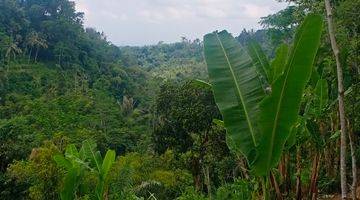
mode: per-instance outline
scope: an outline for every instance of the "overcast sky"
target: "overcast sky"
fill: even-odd
[[[99,31],[104,31],[110,41],[117,45],[144,45],[155,44],[160,41],[169,42],[174,42],[179,41],[182,36],[192,39],[201,38],[205,34],[212,31],[226,29],[236,35],[244,28],[249,29],[257,29],[261,27],[258,24],[260,17],[274,13],[286,7],[288,3],[280,3],[274,0],[75,0],[77,10],[85,13],[85,27],[95,27]]]

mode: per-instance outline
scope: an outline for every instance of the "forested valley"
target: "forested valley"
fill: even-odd
[[[76,11],[74,2],[67,0],[0,0],[0,200],[23,199],[47,200],[52,199],[108,199],[135,200],[140,199],[165,200],[170,199],[187,200],[292,199],[360,199],[360,154],[360,0],[288,0],[290,6],[274,14],[262,17],[259,22],[263,29],[230,33],[219,30],[194,40],[179,37],[179,42],[142,46],[117,46],[107,39],[106,33],[84,26],[84,13]]]

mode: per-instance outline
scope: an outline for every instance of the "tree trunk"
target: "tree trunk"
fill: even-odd
[[[291,185],[291,183],[289,183],[288,168],[289,155],[290,154],[286,153],[281,157],[281,160],[279,164],[279,170],[281,177],[282,181],[281,186],[282,184],[282,189],[287,195],[289,190],[289,185]]]
[[[351,153],[352,165],[352,186],[351,190],[352,198],[354,200],[358,199],[356,198],[357,180],[357,173],[356,158],[353,139],[352,129],[349,129],[348,133],[349,139],[349,144]]]
[[[347,185],[346,176],[346,136],[347,138],[346,131],[345,113],[344,104],[344,97],[343,78],[342,69],[339,58],[339,49],[337,45],[335,37],[335,33],[332,21],[332,14],[330,2],[329,0],[325,0],[325,6],[327,15],[328,27],[329,34],[332,48],[335,57],[337,68],[338,91],[339,112],[340,118],[341,133],[340,160],[340,165],[341,187],[341,198],[344,200],[347,198]]]
[[[35,64],[37,61],[38,54],[39,50],[39,47],[37,47],[35,58]]]
[[[30,63],[32,51],[32,47],[31,47],[29,52],[28,61],[28,65]]]
[[[301,154],[300,147],[297,147],[296,158],[296,200],[300,200],[302,199],[301,182]]]
[[[319,173],[320,166],[320,162],[321,156],[322,155],[318,154],[318,159],[316,167],[316,171],[314,181],[314,190],[312,198],[312,200],[317,200],[318,198],[318,186],[317,182]]]
[[[207,189],[209,200],[213,199],[212,198],[211,187],[210,179],[209,170],[208,164],[205,168],[203,168],[205,183],[207,187]]]
[[[275,190],[276,194],[278,200],[282,200],[283,198],[282,199],[282,194],[280,190],[279,186],[273,173],[271,171],[270,173],[270,180],[272,185]]]
[[[288,196],[290,193],[291,188],[291,184],[290,171],[289,172],[290,168],[290,153],[288,152],[286,153],[285,154],[285,178],[284,176],[285,180],[285,191]]]
[[[319,152],[316,152],[312,165],[311,176],[309,190],[309,199],[316,200],[318,191],[317,190],[317,182],[319,167],[320,160],[320,156]]]
[[[10,66],[10,62],[11,58],[10,54],[8,58],[7,68],[7,72],[9,72]]]

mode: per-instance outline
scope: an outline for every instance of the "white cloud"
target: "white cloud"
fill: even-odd
[[[251,18],[255,18],[257,19],[263,16],[265,16],[269,14],[271,14],[271,8],[270,10],[269,6],[260,6],[252,4],[246,4],[242,7],[244,7],[244,12],[246,15],[247,16]]]
[[[274,0],[100,0],[75,0],[76,4],[76,9],[85,13],[85,25],[94,27],[105,32],[110,40],[119,45],[132,44],[154,44],[161,40],[167,42],[171,42],[178,41],[182,35],[192,39],[201,38],[203,34],[210,32],[216,29],[228,29],[236,35],[244,28],[259,28],[258,22],[260,17],[268,15],[286,7],[287,3],[279,3]]]

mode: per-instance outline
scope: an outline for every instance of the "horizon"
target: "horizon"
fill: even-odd
[[[160,42],[169,43],[173,43],[181,41],[181,36],[191,40],[198,39],[202,40],[204,34],[218,30],[226,30],[234,34],[239,34],[243,29],[250,30],[257,30],[262,29],[258,22],[260,18],[277,12],[287,7],[290,3],[278,2],[271,0],[258,0],[248,3],[244,0],[187,0],[183,1],[177,0],[168,1],[164,0],[134,0],[130,3],[122,0],[108,0],[104,1],[88,0],[74,0],[76,7],[76,11],[84,13],[84,27],[95,28],[97,31],[104,32],[110,42],[119,47],[130,46],[142,46],[155,45]],[[238,12],[242,10],[245,12]]]

